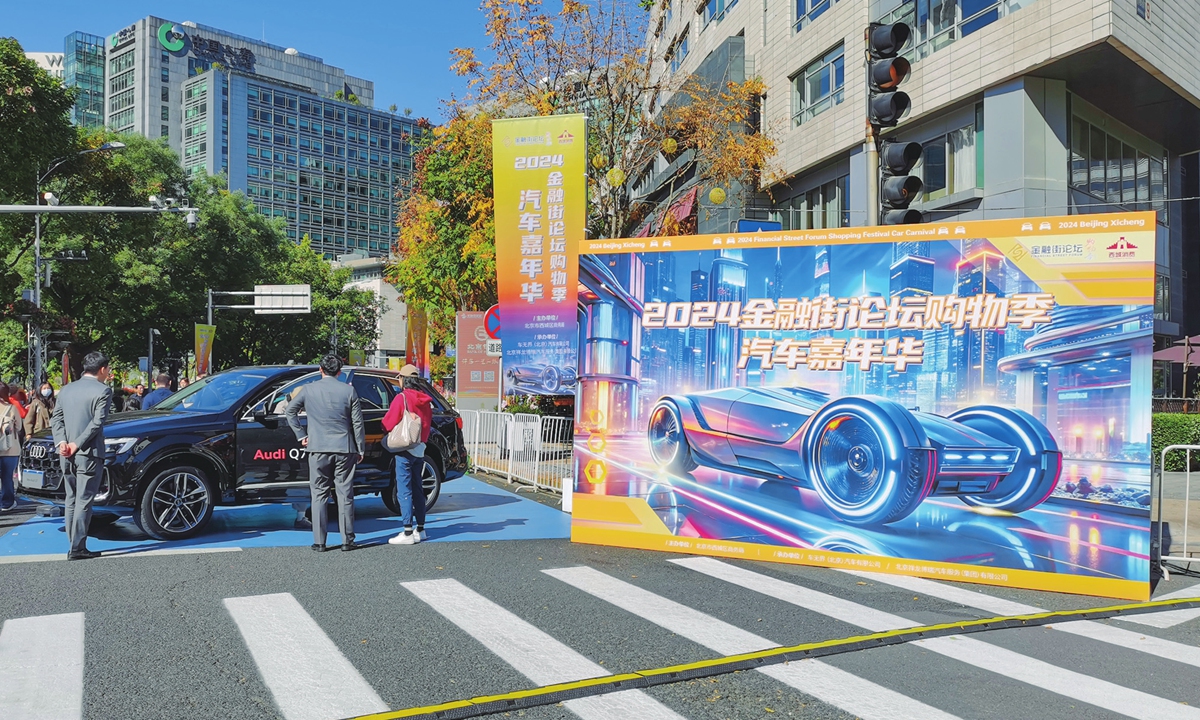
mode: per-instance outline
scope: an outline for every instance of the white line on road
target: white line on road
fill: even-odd
[[[1148,614],[1128,616],[1117,618],[1124,621],[1165,629],[1200,617],[1200,609],[1182,609]],[[1195,584],[1189,587],[1153,598],[1153,600],[1166,600],[1200,598],[1200,584]]]
[[[609,671],[537,628],[455,580],[446,579],[401,583],[411,592],[538,686],[610,675]],[[594,697],[571,700],[564,703],[567,708],[585,720],[625,720],[632,718],[651,720],[682,720],[684,719],[640,690],[627,690]]]
[[[1200,710],[1146,693],[1078,673],[969,637],[951,636],[918,641],[913,644],[977,667],[1086,703],[1143,720],[1200,719]],[[876,632],[918,626],[907,619],[709,558],[689,558],[669,561],[679,565],[791,604],[839,619],[851,624]]]
[[[1155,637],[1098,622],[1088,621],[1063,621],[1046,627],[1128,649],[1195,666],[1200,668],[1200,648]],[[890,585],[928,596],[934,597],[999,615],[1017,615],[1046,612],[1041,608],[1007,600],[964,588],[952,586],[922,578],[847,570],[843,572],[877,582]]]
[[[72,613],[7,620],[0,631],[0,718],[7,720],[70,720],[82,718],[84,655],[84,613]]]
[[[106,559],[119,558],[176,555],[187,555],[232,552],[242,552],[242,547],[214,547],[212,548],[169,548],[143,551],[128,549],[105,551],[100,560]],[[39,562],[63,561],[67,560],[65,554],[57,553],[52,554],[17,555],[13,556],[0,556],[0,565]]]
[[[683,605],[587,567],[574,567],[542,571],[553,577],[723,655],[730,655],[776,647],[778,644]],[[791,687],[862,718],[885,720],[948,720],[955,717],[935,708],[816,660],[805,661],[769,666],[759,671]]]
[[[281,712],[287,720],[330,720],[385,711],[389,708],[291,594],[282,593],[224,599],[223,603],[236,624],[258,668],[264,684],[270,689]]]

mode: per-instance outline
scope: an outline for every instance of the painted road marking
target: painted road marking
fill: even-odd
[[[390,709],[290,593],[226,598],[223,603],[239,629],[266,686],[270,689],[281,712],[287,720],[328,720],[384,711]]]
[[[0,630],[0,716],[6,720],[70,720],[83,717],[84,613],[70,613],[6,620]]]
[[[1092,621],[1073,621],[1046,626],[1059,631],[1069,633],[1128,649],[1195,666],[1200,668],[1200,648],[1155,637]],[[951,586],[926,579],[896,575],[889,575],[859,571],[842,571],[856,576],[945,600],[999,615],[1015,615],[1045,612],[1044,609],[996,597],[964,588]],[[1192,611],[1169,611],[1174,612],[1196,612]]]
[[[456,580],[447,579],[401,583],[411,592],[538,686],[610,675],[609,671],[502,607],[485,598]],[[630,718],[653,720],[684,720],[680,716],[640,690],[626,690],[605,695],[566,701],[565,706],[584,720],[626,720]]]
[[[1078,673],[970,637],[950,636],[919,641],[915,644],[953,659],[1068,697],[1115,712],[1146,720],[1165,720],[1172,718],[1200,720],[1200,710],[1146,693]],[[710,558],[689,558],[669,561],[676,564],[776,599],[874,631],[891,630],[919,625],[904,618],[838,598]]]
[[[1126,621],[1165,629],[1200,617],[1200,609],[1185,609],[1158,613],[1117,618]],[[1153,599],[1160,600],[1168,600],[1194,598],[1200,598],[1200,584],[1196,584],[1189,587],[1160,596]]]
[[[136,550],[106,550],[99,560],[110,558],[203,554],[242,551],[241,547],[201,547],[199,548],[172,548],[140,551]],[[60,553],[52,555],[34,555],[0,556],[0,564],[16,564],[21,563],[59,561],[66,560],[66,556]]]
[[[731,655],[777,647],[778,644],[686,606],[587,567],[542,570],[547,574],[644,619],[723,655]],[[803,661],[760,668],[759,671],[795,689],[863,718],[920,720],[924,719],[949,720],[955,717],[928,705],[816,660]]]

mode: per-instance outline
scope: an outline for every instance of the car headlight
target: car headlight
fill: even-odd
[[[133,437],[127,438],[105,438],[105,444],[106,454],[115,455],[119,455],[128,452],[138,442],[139,438]]]

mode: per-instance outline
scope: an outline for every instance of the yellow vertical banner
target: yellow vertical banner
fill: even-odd
[[[195,324],[195,344],[196,372],[197,376],[208,375],[211,371],[211,357],[216,329],[215,325]]]
[[[577,308],[578,244],[585,236],[587,223],[586,118],[583,114],[493,120],[493,179],[495,210],[495,239],[499,302],[501,309],[505,393],[558,395],[575,393],[578,334]]]

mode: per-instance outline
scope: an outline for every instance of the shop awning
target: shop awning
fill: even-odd
[[[694,187],[680,198],[670,207],[669,212],[674,216],[677,221],[682,222],[693,213],[695,206],[698,188]]]

